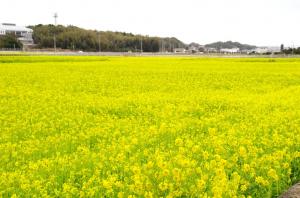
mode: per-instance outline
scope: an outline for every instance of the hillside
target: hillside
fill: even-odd
[[[34,31],[33,39],[36,44],[38,48],[53,48],[53,41],[54,33],[56,32],[57,43],[57,47],[63,49],[77,50],[92,51],[99,51],[99,38],[101,51],[125,52],[130,51],[140,51],[141,45],[141,37],[143,42],[143,52],[157,52],[162,50],[167,51],[171,51],[175,48],[185,46],[185,44],[176,38],[166,38],[154,37],[139,35],[135,35],[131,33],[119,32],[104,31],[88,30],[74,26],[64,26],[60,25],[56,27],[52,25],[43,25],[39,24],[41,25],[30,26]]]
[[[220,42],[217,42],[205,45],[205,47],[214,48],[218,49],[227,48],[231,49],[234,48],[238,48],[242,50],[248,50],[256,48],[256,46],[252,45],[244,44],[238,43],[240,42],[236,42],[228,41],[224,42],[218,41]]]

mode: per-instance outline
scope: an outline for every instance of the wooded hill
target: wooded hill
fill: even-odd
[[[54,34],[56,34],[56,42],[57,48],[73,50],[94,51],[99,51],[99,42],[101,51],[119,52],[126,52],[130,51],[135,52],[141,52],[141,39],[143,52],[173,51],[174,48],[185,47],[184,43],[174,37],[170,38],[151,37],[149,36],[135,35],[131,33],[120,32],[104,31],[88,30],[84,29],[74,26],[65,26],[59,25],[55,27],[54,25],[43,25],[38,25],[28,27],[34,30],[33,36],[34,42],[37,46],[37,48],[53,48],[54,44]]]
[[[220,49],[225,48],[229,49],[238,48],[241,50],[249,50],[254,49],[257,47],[253,45],[243,44],[242,44],[238,42],[234,42],[230,41],[224,42],[218,41],[220,42],[217,42],[205,45],[205,47],[212,48]]]

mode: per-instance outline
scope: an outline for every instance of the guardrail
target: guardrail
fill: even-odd
[[[11,52],[17,51],[15,52],[23,51],[23,49],[21,48],[0,48],[0,51],[13,51]]]
[[[141,53],[137,52],[98,52],[66,51],[57,51],[57,52],[42,50],[27,50],[23,51],[22,49],[12,49],[0,48],[0,56],[7,55],[15,55],[38,56],[119,56],[140,57],[138,56],[147,57],[161,56],[170,57],[182,56],[185,57],[210,57],[215,58],[213,57],[234,58],[250,57],[257,58],[261,57],[270,58],[283,58],[300,57],[300,55],[271,55],[249,54],[234,54],[228,55],[230,54],[210,53],[165,53],[157,52],[153,53],[149,52],[145,52]]]

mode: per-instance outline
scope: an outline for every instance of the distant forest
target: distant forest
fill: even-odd
[[[179,40],[175,38],[165,38],[136,35],[130,33],[120,32],[104,31],[88,30],[84,29],[74,26],[64,26],[60,25],[56,26],[52,25],[38,25],[28,27],[34,30],[33,36],[34,42],[37,46],[37,48],[54,48],[54,33],[56,36],[56,44],[57,48],[73,50],[93,51],[97,51],[124,52],[132,51],[133,52],[141,52],[141,39],[142,41],[142,48],[143,52],[173,51],[174,48],[185,47],[185,44]]]

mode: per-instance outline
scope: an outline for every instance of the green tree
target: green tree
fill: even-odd
[[[22,48],[22,44],[17,38],[14,34],[6,34],[8,35],[0,36],[0,48],[8,48],[12,49],[17,48]]]
[[[95,51],[99,51],[99,33],[101,40],[100,44],[101,46],[101,51],[123,52],[140,50],[140,40],[143,39],[143,52],[158,52],[160,48],[160,41],[163,40],[167,43],[166,50],[170,51],[174,48],[180,46],[185,46],[185,44],[175,38],[166,38],[152,37],[139,35],[135,35],[131,33],[119,32],[103,31],[87,30],[73,26],[67,26],[67,27],[59,25],[55,27],[56,26],[50,25],[37,25],[35,26],[29,26],[34,30],[33,37],[34,41],[38,48],[53,48],[53,42],[54,32],[56,35],[57,41],[56,43],[58,48],[65,49],[74,50]]]
[[[284,52],[284,44],[281,44],[280,49],[281,52]]]

